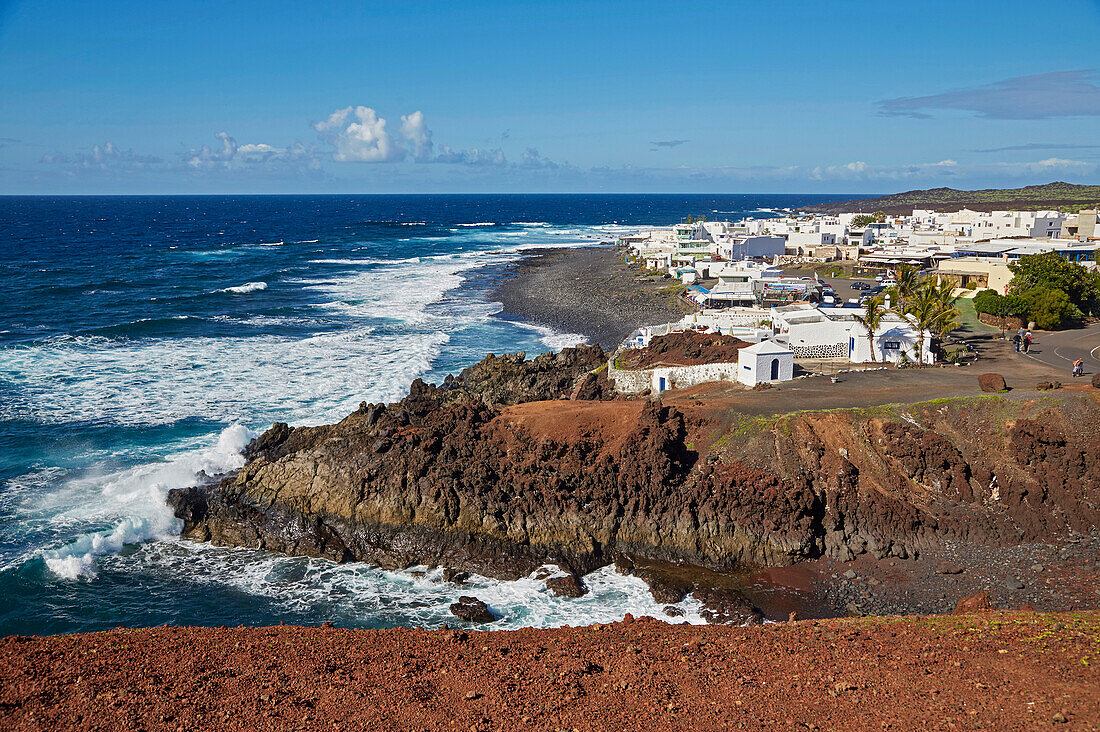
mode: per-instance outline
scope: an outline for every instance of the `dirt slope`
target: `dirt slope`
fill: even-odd
[[[288,627],[227,629],[161,628],[39,638],[10,637],[0,640],[0,726],[7,730],[109,729],[146,730],[428,729],[433,730],[683,730],[745,728],[814,729],[1091,729],[1100,721],[1100,614],[1048,615],[1019,613],[948,617],[783,623],[753,628],[671,626],[647,620],[573,629],[479,633],[398,629],[375,631]]]

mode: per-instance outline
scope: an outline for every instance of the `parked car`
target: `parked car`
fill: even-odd
[[[860,281],[856,281],[851,284],[851,288],[854,290],[865,290],[870,289],[870,285],[864,282]]]

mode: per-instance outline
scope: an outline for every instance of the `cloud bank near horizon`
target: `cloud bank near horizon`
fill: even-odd
[[[1008,184],[1035,178],[1097,179],[1100,175],[1100,162],[1054,155],[1030,161],[964,162],[955,159],[897,164],[877,163],[871,159],[770,166],[705,165],[579,166],[549,158],[529,144],[511,158],[504,149],[510,134],[497,135],[494,146],[462,148],[439,142],[422,109],[400,115],[394,125],[371,106],[350,104],[308,124],[316,138],[284,144],[257,141],[241,142],[224,130],[213,135],[218,143],[187,146],[174,160],[143,154],[110,141],[73,153],[49,153],[40,161],[71,180],[109,179],[118,182],[158,173],[167,181],[174,175],[192,181],[246,183],[250,180],[291,185],[296,181],[338,188],[353,186],[357,180],[376,186],[390,180],[396,187],[434,189],[449,183],[455,189],[464,189],[467,182],[484,190],[495,177],[498,189],[616,190],[649,185],[651,190],[677,190],[708,185],[718,189],[799,189],[799,184],[820,189],[831,184],[848,190],[885,184],[925,185]],[[968,151],[974,153],[1045,151],[1053,152],[1100,149],[1100,144],[1033,143]],[[920,110],[943,102],[927,102],[932,96],[893,106],[911,116],[921,116]],[[654,150],[672,150],[689,142],[686,138],[653,141]],[[1088,109],[1083,102],[1072,109]]]
[[[877,103],[881,114],[888,116],[903,116],[918,119],[931,119],[934,111],[953,111],[970,112],[982,118],[1008,120],[1035,120],[1059,117],[1100,116],[1100,86],[1095,83],[1100,76],[1094,68],[1014,77],[983,86],[965,88],[938,94],[883,100]]]

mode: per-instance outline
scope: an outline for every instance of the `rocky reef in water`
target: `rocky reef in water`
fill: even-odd
[[[438,386],[415,381],[408,397],[393,405],[365,404],[336,425],[294,428],[278,423],[248,446],[246,466],[216,484],[172,491],[168,499],[191,539],[398,568],[426,564],[514,579],[551,562],[577,578],[611,562],[646,578],[671,601],[686,591],[707,594],[697,582],[664,582],[655,566],[697,567],[706,574],[829,556],[843,561],[863,553],[904,558],[949,540],[999,546],[1051,539],[1071,531],[1087,532],[1100,524],[1100,401],[1086,394],[1027,400],[998,395],[873,409],[781,415],[764,419],[739,419],[720,407],[671,407],[654,400],[617,398],[600,371],[607,355],[598,347],[581,347],[526,360],[523,354],[492,356]],[[741,622],[754,614],[727,610],[714,618]]]

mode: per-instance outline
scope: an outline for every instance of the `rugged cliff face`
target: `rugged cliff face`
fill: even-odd
[[[877,409],[804,414],[735,422],[719,407],[675,409],[652,401],[595,401],[609,396],[606,382],[591,373],[605,357],[593,347],[527,361],[515,356],[488,359],[438,388],[415,382],[409,397],[396,405],[365,405],[336,425],[294,429],[278,424],[249,446],[247,466],[215,485],[173,491],[169,500],[185,523],[184,534],[195,539],[342,560],[361,560],[392,568],[421,564],[440,565],[505,577],[521,576],[550,561],[579,575],[614,561],[680,563],[721,571],[756,565],[780,565],[823,555],[844,559],[863,552],[904,557],[946,540],[1005,545],[1095,527],[1100,519],[1100,402],[1085,395],[1026,401],[997,396]]]

